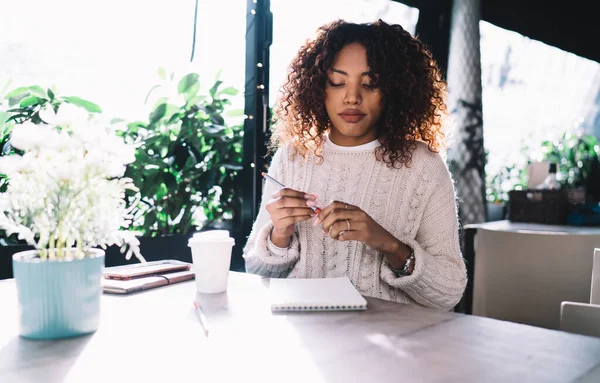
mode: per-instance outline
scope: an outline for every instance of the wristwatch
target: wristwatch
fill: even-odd
[[[409,256],[406,260],[403,266],[403,267],[396,269],[394,268],[388,263],[389,268],[399,277],[411,275],[411,270],[410,272],[411,267],[414,263],[415,259],[414,250],[410,247],[409,246],[410,251],[410,255]]]

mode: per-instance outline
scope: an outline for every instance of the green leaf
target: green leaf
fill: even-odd
[[[157,99],[153,106],[153,109],[155,109],[161,104],[167,103],[168,102],[168,98],[166,97],[159,97],[161,98]]]
[[[185,101],[186,99],[186,104],[192,99],[196,96],[200,88],[200,84],[201,83],[197,82],[196,83],[189,87],[187,91],[185,91],[184,95]]]
[[[167,104],[163,103],[159,105],[152,111],[149,117],[151,123],[155,123],[161,119],[165,114],[167,108]]]
[[[592,149],[593,149],[594,146],[598,144],[598,141],[595,136],[591,135],[586,135],[582,137],[582,141]]]
[[[48,97],[48,96],[44,90],[40,86],[34,85],[35,86],[30,86],[29,89],[30,90],[32,94],[36,95],[42,98],[44,98]]]
[[[116,124],[120,123],[125,122],[125,120],[121,118],[114,118],[110,120],[110,124]]]
[[[38,97],[36,96],[28,96],[21,100],[20,105],[21,108],[23,108],[34,105],[38,104],[42,104],[47,100]]]
[[[195,84],[199,84],[199,75],[195,73],[190,73],[185,76],[179,81],[178,86],[178,93],[181,94],[187,93],[189,89],[193,87]]]
[[[28,109],[22,108],[13,108],[6,111],[9,113],[19,113],[28,112]]]
[[[239,92],[238,90],[233,87],[228,87],[223,89],[218,92],[220,94],[224,94],[232,96],[236,96]]]
[[[47,89],[47,93],[50,99],[50,101],[54,101],[53,100],[55,97],[55,95],[53,91],[49,88]]]
[[[204,129],[205,132],[209,134],[217,134],[221,132],[226,129],[226,127],[222,125],[212,124],[207,126]]]
[[[220,165],[226,169],[234,171],[239,171],[243,170],[243,166],[234,164],[226,163],[224,163]]]
[[[158,70],[158,75],[161,80],[166,80],[166,72],[164,68],[163,67],[159,67]]]
[[[5,134],[8,134],[8,132],[5,133],[4,128],[5,130],[6,122],[7,118],[8,120],[9,114],[6,112],[0,112],[0,140],[2,140],[4,138]]]
[[[100,113],[102,112],[101,108],[97,105],[91,102],[78,97],[72,96],[68,96],[70,97],[64,97],[65,101],[77,106],[85,108],[88,112],[93,113]]]
[[[26,118],[29,116],[25,114],[16,114],[18,115],[13,115],[5,121],[8,122],[6,123],[13,121],[17,122],[17,119],[22,118]]]
[[[24,95],[28,95],[30,92],[28,87],[20,87],[11,91],[5,95],[5,97],[6,99],[15,98],[18,96]]]
[[[209,91],[209,95],[214,98],[215,95],[219,87],[223,82],[219,80],[217,81],[216,81],[214,85],[213,85]]]
[[[147,104],[148,100],[149,100],[150,96],[153,92],[155,90],[161,87],[161,85],[155,85],[149,90],[145,98],[144,103],[145,104]]]
[[[188,106],[197,105],[199,104],[206,99],[206,96],[202,95],[196,95],[197,96],[193,97],[192,98],[187,100],[186,105]]]
[[[170,120],[169,121],[173,120],[172,119],[172,116],[177,115],[177,117],[175,120],[179,119],[180,118],[179,114],[176,113],[180,111],[180,108],[176,105],[168,103],[167,106],[164,117]]]
[[[161,182],[161,183],[156,193],[156,200],[160,201],[161,200],[168,194],[168,190],[166,185],[165,184]]]
[[[218,81],[220,78],[222,71],[222,69],[219,69],[216,74],[215,77],[215,81]]]

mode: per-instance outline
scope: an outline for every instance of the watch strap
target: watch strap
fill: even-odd
[[[414,263],[415,259],[414,249],[410,248],[409,246],[410,251],[410,255],[409,256],[402,267],[397,269],[394,268],[388,263],[389,268],[399,277],[411,275],[411,270],[410,272],[411,267]]]

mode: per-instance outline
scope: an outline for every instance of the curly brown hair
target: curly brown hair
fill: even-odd
[[[417,140],[426,143],[430,151],[439,152],[444,145],[443,123],[447,113],[445,100],[446,84],[438,67],[431,54],[419,40],[413,37],[399,25],[390,25],[381,20],[372,23],[356,24],[338,20],[320,27],[315,38],[306,42],[300,49],[290,65],[288,77],[281,89],[282,94],[276,110],[277,119],[271,140],[271,150],[289,142],[303,157],[310,151],[321,158],[323,135],[329,131],[331,124],[325,106],[325,89],[328,71],[331,67],[337,54],[348,44],[359,43],[366,48],[368,64],[374,75],[371,79],[382,92],[382,114],[376,126],[378,138],[382,145],[376,153],[377,159],[386,162],[391,168],[410,164]]]

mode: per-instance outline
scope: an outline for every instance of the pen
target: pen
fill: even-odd
[[[277,180],[266,173],[262,171],[261,175],[268,180],[269,180],[275,183],[281,187],[284,188],[286,188],[286,186]],[[318,207],[312,206],[311,208],[315,213],[319,214],[321,211],[322,210]]]
[[[203,313],[200,306],[197,302],[194,301],[194,306],[196,315],[203,329],[203,330],[205,337],[209,337],[209,331],[207,322],[206,318]]]

